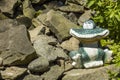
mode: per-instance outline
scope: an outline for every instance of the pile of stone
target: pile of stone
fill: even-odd
[[[74,69],[71,65],[71,60],[68,55],[69,51],[73,50],[77,50],[79,47],[79,40],[76,39],[72,37],[69,33],[70,28],[79,28],[79,26],[83,24],[84,21],[88,20],[91,17],[92,11],[85,7],[87,0],[8,0],[0,0],[0,80],[90,80],[87,76],[91,77],[91,80],[100,80],[108,79],[107,70],[105,69],[110,69],[115,70],[117,69],[113,66],[97,69],[92,69],[92,73],[90,69],[87,73],[84,73],[88,70],[77,69],[79,70]],[[102,71],[106,74],[101,77],[100,75],[101,71]],[[98,74],[94,75],[96,76],[90,75],[95,73],[96,70]],[[83,78],[84,75],[84,79]]]

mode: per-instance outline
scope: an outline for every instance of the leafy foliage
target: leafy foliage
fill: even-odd
[[[119,73],[118,72],[108,71],[110,79],[109,77],[109,80],[120,80],[119,75]]]
[[[114,40],[110,40],[109,39],[105,40],[101,40],[102,46],[106,46],[107,45],[113,52],[113,58],[112,62],[115,63],[116,63],[116,67],[119,67],[120,65],[120,42],[118,43],[114,42]],[[119,77],[120,73],[118,72],[108,71],[108,72],[110,79],[108,80],[120,80],[120,75]]]
[[[104,28],[108,28],[110,31],[110,38],[115,40],[117,43],[120,39],[120,30],[119,32],[120,28],[120,1],[118,0],[88,0],[87,5],[87,7],[95,11],[95,14],[92,18],[98,25],[104,27]]]
[[[102,46],[106,46],[107,45],[110,49],[111,50],[113,51],[113,61],[111,62],[116,63],[117,63],[118,67],[120,64],[120,42],[118,43],[114,42],[114,40],[108,40],[110,39],[104,40],[105,39],[101,40]]]
[[[98,25],[104,28],[106,28],[110,30],[110,34],[108,39],[104,40],[101,41],[102,45],[103,46],[107,45],[113,52],[114,53],[113,56],[113,60],[112,62],[116,63],[119,67],[120,65],[120,30],[119,32],[120,28],[120,1],[118,0],[88,0],[87,5],[87,7],[93,10],[94,12],[95,10],[95,13],[93,17],[92,18],[97,24]],[[120,80],[120,77],[117,75],[120,73],[113,72],[111,71],[109,72],[110,80]]]
[[[120,30],[119,32],[120,28],[120,1],[116,0],[88,0],[87,4],[87,8],[88,7],[96,12],[94,16],[92,18],[98,25],[104,27],[104,28],[108,28],[110,30],[110,34],[108,39],[107,40],[103,40],[101,41],[103,46],[106,45],[108,45],[113,52],[114,54],[113,53],[114,57],[113,62],[116,63],[118,64],[116,65],[120,65]]]

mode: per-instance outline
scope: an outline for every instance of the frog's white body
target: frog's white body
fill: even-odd
[[[112,54],[112,51],[111,51],[107,49],[104,50],[100,48],[98,43],[96,42],[92,42],[94,43],[85,44],[87,43],[83,44],[81,44],[83,45],[79,47],[81,48],[77,51],[71,51],[71,53],[69,54],[73,60],[72,66],[73,64],[73,66],[82,67],[88,68],[101,66],[105,63],[107,63],[111,61],[112,57],[111,58]],[[85,59],[90,58],[87,60]],[[81,49],[82,47],[82,51]]]
[[[77,67],[78,68],[85,67],[83,68],[88,68],[101,66],[105,63],[107,63],[111,61],[112,57],[111,58],[112,54],[112,51],[111,51],[107,49],[103,50],[100,45],[99,40],[100,39],[108,35],[109,33],[109,31],[107,30],[101,30],[101,33],[99,30],[97,33],[97,28],[95,34],[92,34],[92,31],[93,31],[96,29],[92,30],[92,28],[93,29],[95,25],[93,21],[92,22],[91,20],[86,22],[83,24],[83,28],[85,28],[79,31],[81,31],[85,29],[87,32],[83,31],[84,32],[85,32],[85,34],[79,33],[78,30],[72,30],[71,28],[70,33],[70,34],[78,38],[80,38],[81,41],[79,50],[77,51],[71,51],[69,54],[73,61],[72,65]],[[91,30],[90,33],[91,34],[88,34],[88,31]],[[77,35],[82,35],[80,36]],[[91,35],[93,36],[90,36]]]

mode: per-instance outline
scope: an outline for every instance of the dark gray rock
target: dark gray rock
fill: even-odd
[[[120,71],[120,67],[118,67],[114,65],[108,65],[110,66],[106,66],[92,69],[74,69],[69,71],[63,74],[66,75],[61,79],[64,80],[109,80],[110,76],[109,77],[108,71],[117,72],[119,72]]]
[[[22,16],[17,18],[16,17],[17,22],[21,24],[26,26],[26,28],[29,28],[32,24],[31,18],[30,20],[28,17]]]
[[[64,51],[60,48],[57,48],[51,45],[48,44],[51,43],[55,43],[56,41],[56,39],[52,37],[43,35],[39,35],[38,38],[37,40],[36,38],[36,42],[35,40],[33,45],[35,49],[37,54],[39,55],[37,56],[41,56],[47,58],[49,62],[55,61],[57,58],[62,58],[67,59],[68,57]]]
[[[30,0],[24,0],[23,5],[23,12],[24,16],[25,16],[31,19],[34,17],[35,13],[35,12],[34,8],[33,8]]]
[[[72,22],[76,24],[78,24],[77,20],[78,21],[77,15],[76,17],[75,13],[72,12],[68,14],[68,19]]]
[[[56,0],[51,1],[53,0],[51,0],[49,3],[45,4],[45,8],[48,10],[53,9],[57,10],[58,8],[64,5],[64,3],[63,2],[59,0],[60,1]]]
[[[70,37],[69,30],[74,27],[75,28],[80,28],[75,24],[71,22],[71,21],[66,18],[61,14],[53,10],[50,10],[47,14],[46,24],[48,25],[51,31],[55,34],[59,41],[65,40],[66,38]]]
[[[26,77],[22,80],[43,80],[40,76],[36,75],[28,74],[30,75],[24,76]]]
[[[64,71],[64,69],[57,65],[53,66],[52,66],[50,70],[42,75],[40,76],[45,80],[58,80],[58,79],[62,74]]]
[[[0,49],[1,53],[0,56],[3,60],[3,65],[23,65],[27,64],[37,57],[35,53],[35,52],[34,48],[33,48],[31,43],[28,37],[28,34],[25,26],[23,25],[19,25],[16,20],[4,19],[6,20],[0,20],[0,38],[1,36],[0,41]]]
[[[8,67],[6,70],[2,71],[1,70],[1,75],[2,79],[7,80],[16,80],[16,79],[21,77],[23,75],[25,75],[23,74],[27,72],[27,69],[26,68],[12,67]]]
[[[40,73],[47,71],[49,67],[49,63],[47,59],[43,57],[40,57],[38,58],[33,61],[28,65],[28,69],[32,72],[42,72]]]

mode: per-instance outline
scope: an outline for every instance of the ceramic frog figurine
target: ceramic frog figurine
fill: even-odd
[[[69,55],[73,61],[72,64],[74,67],[79,68],[89,68],[101,66],[105,63],[107,63],[111,61],[112,59],[112,51],[111,51],[108,49],[102,49],[101,45],[100,44],[100,39],[104,38],[105,37],[109,34],[109,30],[101,28],[95,25],[94,21],[90,20],[89,20],[85,22],[84,21],[83,28],[77,29],[70,29],[70,34],[80,40],[80,48],[76,51],[71,51],[69,54]]]

